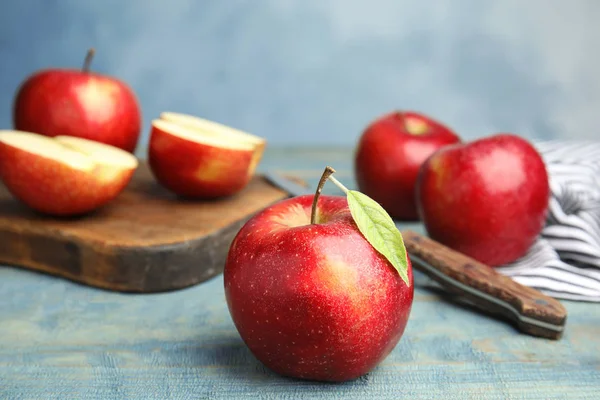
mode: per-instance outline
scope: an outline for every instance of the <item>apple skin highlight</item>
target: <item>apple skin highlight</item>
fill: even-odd
[[[412,266],[408,259],[408,274],[410,285],[406,285],[394,267],[367,242],[354,222],[345,197],[323,195],[318,199],[318,224],[310,224],[312,194],[282,201],[256,215],[239,231],[231,246],[224,272],[225,293],[229,310],[238,332],[253,354],[265,365],[280,375],[304,379],[338,382],[355,379],[369,372],[389,354],[403,335],[410,313],[414,294]]]

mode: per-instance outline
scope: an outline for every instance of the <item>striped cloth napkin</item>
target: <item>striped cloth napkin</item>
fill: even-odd
[[[561,299],[596,302],[600,302],[600,142],[577,142],[562,140],[533,142],[546,163],[550,181],[551,196],[546,224],[540,236],[526,255],[513,263],[498,268],[497,271],[511,277],[516,281],[524,285],[533,287],[550,296]]]

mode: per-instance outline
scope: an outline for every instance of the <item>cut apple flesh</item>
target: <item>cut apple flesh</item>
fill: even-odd
[[[4,143],[8,145],[39,156],[56,161],[78,170],[91,170],[99,164],[120,166],[127,169],[137,167],[137,159],[132,155],[120,149],[89,140],[79,138],[64,136],[60,136],[53,138],[38,134],[28,132],[4,130],[0,132],[0,142]]]
[[[222,135],[218,133],[192,128],[188,126],[160,119],[152,120],[153,127],[161,131],[183,139],[216,147],[237,150],[255,150],[257,145],[245,140],[226,134]]]
[[[124,169],[132,169],[138,166],[138,159],[130,153],[119,148],[113,146],[90,140],[71,136],[56,136],[54,139],[67,147],[85,154],[98,164],[109,165],[123,168]]]
[[[20,131],[0,131],[0,142],[4,143],[8,145],[39,156],[57,161],[79,170],[90,170],[94,168],[95,164],[92,159],[81,153],[61,144],[52,138],[37,134]]]
[[[225,138],[233,142],[244,142],[253,144],[256,147],[260,146],[264,147],[265,139],[260,137],[219,123],[194,116],[179,113],[169,112],[164,112],[160,114],[160,119],[166,121],[193,129],[204,134],[216,137]]]

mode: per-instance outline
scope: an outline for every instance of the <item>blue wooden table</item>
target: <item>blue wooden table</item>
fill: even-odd
[[[14,268],[0,267],[0,399],[227,399],[244,398],[267,399],[422,399],[522,399],[600,399],[600,305],[564,301],[569,314],[566,333],[561,341],[550,341],[520,334],[511,325],[478,313],[451,301],[424,276],[416,272],[415,301],[405,334],[391,355],[372,373],[358,380],[342,384],[322,384],[282,378],[265,369],[248,351],[234,328],[225,303],[222,275],[195,287],[169,293],[142,295],[113,293]],[[292,172],[315,185],[326,163],[336,168],[338,178],[352,187],[351,149],[269,150],[261,167]],[[335,187],[327,184],[325,192],[335,193]]]

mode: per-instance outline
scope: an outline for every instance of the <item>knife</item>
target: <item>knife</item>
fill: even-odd
[[[451,293],[455,294],[459,302],[468,304],[484,312],[513,323],[521,332],[534,336],[557,340],[561,338],[565,328],[567,316],[566,310],[558,300],[548,296],[535,289],[520,284],[512,279],[497,272],[492,268],[412,230],[401,230],[409,257],[413,266],[435,281]],[[313,191],[289,178],[272,171],[268,171],[263,174],[264,178],[274,186],[287,193],[291,197],[310,194],[314,195]]]

